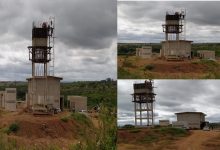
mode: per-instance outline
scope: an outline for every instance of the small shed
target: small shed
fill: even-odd
[[[197,51],[198,57],[200,57],[202,59],[215,59],[215,51],[207,50],[199,50]]]
[[[169,126],[170,123],[169,120],[159,120],[159,125],[162,126]]]
[[[179,112],[181,113],[176,113],[178,123],[180,121],[186,122],[187,123],[189,128],[192,129],[199,129],[203,128],[201,127],[203,123],[204,121],[205,123],[205,114],[201,112]]]
[[[16,94],[17,96],[16,88],[6,88],[5,91],[5,110],[12,111],[16,111],[16,101],[17,97]]]
[[[87,97],[83,96],[67,96],[67,100],[69,105],[70,110],[72,110],[76,112],[85,111],[87,111]]]
[[[0,91],[0,108],[4,108],[5,106],[5,91]]]
[[[136,56],[138,56],[144,58],[151,58],[152,56],[152,46],[144,46],[141,48],[136,48]]]

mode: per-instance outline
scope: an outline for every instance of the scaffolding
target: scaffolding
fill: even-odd
[[[185,23],[186,10],[180,10],[182,11],[170,12],[166,12],[165,20],[165,24],[162,25],[163,29],[163,32],[165,32],[165,40],[185,40],[185,34],[186,30],[185,26],[186,21]]]
[[[31,86],[32,92],[30,96],[31,96],[32,105],[33,103],[32,109],[40,109],[46,111],[47,109],[47,104],[46,102],[48,98],[48,76],[50,75],[54,75],[54,33],[55,25],[54,23],[55,19],[54,17],[49,19],[49,21],[40,23],[37,23],[33,22],[32,33],[32,46],[28,46],[29,52],[29,59],[32,63],[32,81]],[[38,102],[38,95],[36,95],[37,87],[37,83],[36,78],[41,78],[45,80],[43,87],[44,92],[43,97],[43,102]],[[37,102],[37,104],[34,104],[34,102]],[[36,108],[34,108],[35,106],[36,105]]]
[[[155,95],[156,95],[154,92],[153,81],[151,80],[147,80],[143,83],[136,83],[133,85],[134,91],[134,93],[132,94],[134,106],[135,118],[135,126],[142,126],[140,127],[147,126],[153,126],[154,124],[154,109]]]

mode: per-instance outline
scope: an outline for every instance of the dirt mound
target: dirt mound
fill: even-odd
[[[38,138],[46,138],[50,137],[52,138],[56,138],[60,137],[70,139],[74,138],[76,136],[75,132],[76,132],[78,125],[72,120],[67,121],[69,122],[64,122],[60,120],[56,119],[55,120],[51,120],[38,122],[32,123],[34,122],[24,121],[19,121],[19,129],[17,133],[14,134],[17,136],[35,139]]]
[[[151,64],[154,66],[153,72],[158,72],[175,73],[192,73],[190,72],[197,73],[202,73],[207,71],[207,67],[201,64],[183,63],[185,62],[180,63],[176,62],[175,63],[171,62],[166,62],[168,63],[159,64],[161,63],[153,64],[155,63]]]

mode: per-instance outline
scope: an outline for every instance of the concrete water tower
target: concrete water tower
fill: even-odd
[[[27,79],[28,81],[28,86],[27,103],[28,107],[35,111],[47,112],[49,107],[50,108],[60,108],[60,80],[62,80],[62,78],[54,76],[54,41],[54,29],[55,31],[54,19],[50,19],[49,21],[40,23],[38,24],[33,23],[32,34],[32,46],[28,46],[29,52],[29,59],[32,63],[32,77]],[[51,66],[53,68],[52,71],[50,70]],[[52,66],[51,64],[50,66],[51,62],[52,60]]]
[[[189,41],[185,40],[186,36],[186,12],[185,10],[181,10],[181,11],[170,12],[166,12],[165,19],[165,24],[162,25],[163,28],[163,32],[165,33],[165,41],[162,41],[162,48],[160,52],[161,57],[165,57],[168,60],[182,60],[185,58],[191,58],[191,45],[192,41]]]
[[[155,95],[156,95],[154,92],[153,81],[151,80],[147,80],[143,83],[137,83],[133,84],[134,92],[132,95],[133,99],[135,115],[135,126],[153,126],[154,124],[154,109]]]

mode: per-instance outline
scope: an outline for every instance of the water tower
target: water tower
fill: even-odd
[[[147,80],[143,83],[137,83],[133,84],[134,92],[132,95],[133,99],[135,115],[135,126],[153,126],[154,124],[154,109],[155,95],[156,95],[154,92],[153,81],[151,80]]]
[[[32,77],[27,79],[28,81],[28,91],[27,98],[28,96],[27,106],[34,110],[38,111],[47,112],[49,107],[50,108],[59,108],[60,106],[60,80],[63,78],[55,77],[54,74],[54,37],[54,29],[55,31],[54,19],[49,19],[49,21],[42,22],[37,24],[33,22],[32,33],[32,46],[28,46],[29,52],[29,59],[32,63]]]
[[[165,17],[165,24],[162,25],[163,29],[163,31],[165,34],[165,41],[162,41],[162,48],[160,52],[161,57],[165,58],[168,60],[182,60],[185,58],[191,59],[191,45],[192,41],[189,41],[185,40],[186,36],[185,37],[186,31],[186,11],[184,10],[179,10],[181,11],[169,12],[167,10]]]

